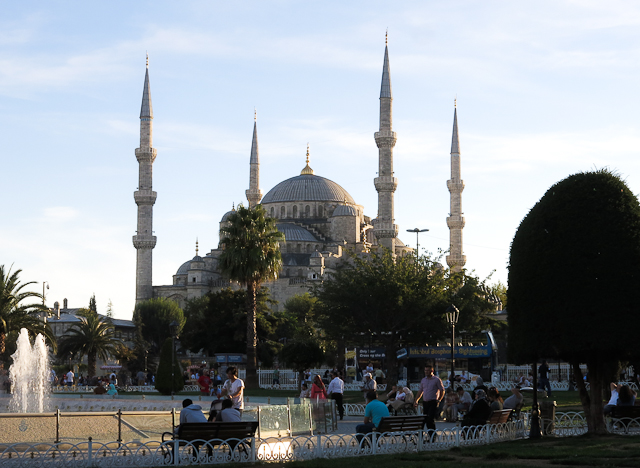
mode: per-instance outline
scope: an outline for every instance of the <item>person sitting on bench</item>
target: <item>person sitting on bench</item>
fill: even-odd
[[[491,408],[486,399],[486,395],[483,389],[476,391],[476,399],[468,412],[464,417],[462,421],[462,427],[485,425],[492,412]]]
[[[199,405],[195,405],[191,399],[185,399],[182,403],[183,408],[180,413],[180,417],[179,420],[180,424],[175,429],[175,433],[178,434],[179,428],[181,424],[188,423],[198,423],[202,422],[206,423],[207,419],[202,412],[202,407]]]
[[[366,434],[371,432],[377,428],[382,418],[391,416],[386,406],[382,401],[378,400],[378,396],[376,391],[370,391],[366,393],[366,399],[367,403],[365,408],[364,423],[356,426],[356,433],[361,434]]]
[[[221,411],[217,415],[215,421],[218,422],[241,422],[241,414],[237,409],[233,408],[233,401],[229,399],[223,400],[221,405],[222,407]]]

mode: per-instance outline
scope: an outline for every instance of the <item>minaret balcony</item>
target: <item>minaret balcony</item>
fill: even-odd
[[[134,192],[134,199],[137,205],[154,205],[157,197],[157,192],[153,191],[143,190],[138,191]]]
[[[381,130],[374,133],[374,137],[378,148],[392,148],[395,146],[397,139],[396,132],[388,130]]]
[[[157,156],[157,149],[150,147],[135,148],[135,154],[138,162],[149,162],[153,163]]]
[[[395,192],[396,188],[397,188],[398,182],[397,178],[390,176],[381,176],[374,179],[374,186],[378,192]]]
[[[152,249],[155,247],[157,239],[156,236],[140,235],[134,235],[133,238],[133,244],[136,249]]]
[[[451,217],[447,217],[446,221],[449,228],[450,229],[463,229],[465,225],[465,217],[452,216]]]
[[[466,255],[452,254],[447,256],[446,257],[446,261],[447,265],[451,268],[458,267],[463,267],[466,263]]]
[[[394,224],[389,220],[381,219],[376,218],[372,220],[372,223],[375,236],[379,239],[384,238],[394,238],[398,237],[398,226]]]
[[[465,185],[463,181],[459,179],[457,180],[448,180],[447,183],[448,190],[452,193],[461,193],[464,189]]]

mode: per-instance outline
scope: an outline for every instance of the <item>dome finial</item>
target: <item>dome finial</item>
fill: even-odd
[[[146,67],[148,70],[149,64],[149,60],[148,51],[146,54]]]
[[[199,251],[199,247],[198,238],[196,238],[196,256],[198,256]]]
[[[388,29],[387,27],[385,34],[385,46],[389,45],[388,44]]]
[[[457,108],[457,94],[454,99],[454,108]]]
[[[310,147],[308,142],[307,144],[306,161],[306,165],[301,172],[301,175],[313,175],[314,173],[313,169],[309,167],[309,151]]]
[[[235,211],[235,202],[232,202],[232,211]]]
[[[254,122],[257,122],[257,110],[255,106],[254,109]]]

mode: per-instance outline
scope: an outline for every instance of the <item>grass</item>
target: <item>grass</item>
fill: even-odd
[[[456,468],[462,466],[468,466],[476,468],[505,468],[578,466],[593,467],[640,467],[640,436],[611,436],[595,437],[586,435],[580,437],[558,438],[544,438],[537,440],[524,440],[467,448],[454,448],[446,451],[396,454],[336,459],[320,459],[303,462],[279,463],[269,463],[268,467],[297,468],[335,468],[336,466],[354,468],[421,468],[431,463],[436,463],[438,468]]]

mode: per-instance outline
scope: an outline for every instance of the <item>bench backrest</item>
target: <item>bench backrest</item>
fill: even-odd
[[[425,416],[392,416],[382,418],[377,429],[378,432],[393,432],[416,431],[422,430],[425,424]]]
[[[494,410],[489,417],[488,424],[501,424],[507,422],[512,411],[510,408],[506,410]]]
[[[611,417],[616,418],[640,418],[640,406],[613,406],[611,409]]]
[[[179,426],[178,438],[184,440],[192,440],[201,439],[205,440],[218,439],[224,440],[229,439],[244,439],[254,437],[258,425],[258,421],[243,421],[241,422],[217,422],[195,423],[185,423]]]

